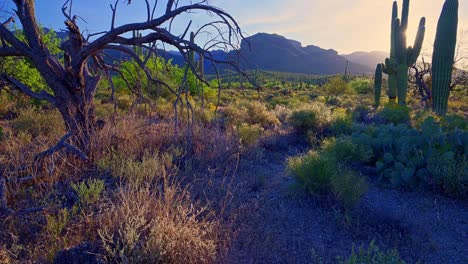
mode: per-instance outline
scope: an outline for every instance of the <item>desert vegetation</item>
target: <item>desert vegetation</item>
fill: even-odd
[[[465,263],[467,254],[468,142],[467,99],[468,85],[466,72],[455,68],[458,0],[446,0],[438,23],[431,65],[419,60],[424,40],[426,20],[421,18],[414,46],[407,47],[406,35],[410,0],[404,0],[400,19],[396,0],[392,9],[390,57],[370,74],[352,74],[353,64],[346,60],[341,73],[332,75],[279,72],[258,68],[246,69],[241,47],[248,44],[235,17],[206,1],[146,1],[141,11],[148,15],[145,21],[119,24],[119,9],[136,3],[125,1],[111,3],[110,29],[92,35],[82,30],[71,0],[63,1],[62,11],[66,26],[65,35],[39,25],[34,0],[12,0],[15,14],[9,14],[0,27],[0,263]],[[204,24],[188,22],[180,33],[170,26],[178,17],[194,13],[212,20]],[[169,60],[161,44],[173,47],[181,57]],[[216,28],[206,43],[202,43],[206,28]],[[221,48],[228,55],[218,56]]]

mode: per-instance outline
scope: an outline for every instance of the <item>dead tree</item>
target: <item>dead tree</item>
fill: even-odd
[[[425,107],[429,107],[431,99],[431,87],[428,85],[431,73],[431,68],[429,63],[425,63],[424,58],[422,60],[422,64],[415,64],[410,67],[409,81],[410,85],[410,92],[416,97],[420,98],[421,104]]]
[[[0,24],[0,57],[9,57],[13,56],[27,58],[42,76],[52,92],[42,91],[34,91],[19,80],[4,74],[0,76],[0,84],[20,91],[32,98],[49,102],[53,106],[58,109],[64,121],[67,132],[66,142],[61,142],[52,149],[66,149],[75,154],[80,151],[79,156],[86,157],[90,154],[93,147],[92,139],[95,132],[94,97],[97,87],[104,75],[110,72],[119,72],[119,68],[107,64],[103,58],[107,50],[116,50],[124,53],[135,61],[144,71],[149,81],[156,84],[164,86],[180,98],[180,91],[153,77],[145,65],[147,60],[138,56],[130,46],[136,46],[151,50],[151,44],[157,42],[175,47],[185,59],[187,68],[202,81],[204,81],[195,69],[196,65],[190,62],[188,54],[192,51],[204,57],[206,61],[214,64],[227,63],[239,70],[232,62],[216,60],[209,51],[222,46],[229,50],[237,49],[243,37],[239,25],[233,17],[221,9],[208,4],[206,0],[197,2],[191,1],[177,1],[171,0],[150,2],[150,0],[145,0],[147,18],[145,22],[125,24],[120,26],[116,26],[116,16],[120,0],[111,5],[112,13],[110,30],[93,34],[86,37],[83,35],[77,22],[78,16],[71,12],[72,0],[66,0],[62,8],[69,39],[61,44],[63,63],[51,55],[47,46],[43,43],[36,18],[35,0],[11,0],[16,7],[15,16]],[[192,12],[206,12],[214,20],[200,28],[197,32],[202,28],[213,27],[218,34],[203,46],[187,40],[186,33],[192,29],[192,22],[188,23],[185,32],[180,35],[174,35],[171,31],[171,26],[175,18]],[[18,39],[8,25],[16,20],[19,21],[25,40]],[[133,31],[145,32],[142,36],[126,37]],[[157,7],[160,3],[164,5],[164,12],[157,14]],[[121,3],[131,4],[131,0],[126,0]]]

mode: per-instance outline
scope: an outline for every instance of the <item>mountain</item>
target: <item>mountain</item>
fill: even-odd
[[[344,72],[346,65],[346,61],[349,60],[349,68],[352,74],[373,73],[376,63],[371,63],[363,58],[374,57],[363,53],[355,53],[345,56],[350,56],[349,58],[339,55],[338,52],[332,49],[324,49],[314,45],[304,46],[298,41],[288,39],[282,36],[275,34],[259,33],[242,40],[240,51],[232,51],[227,53],[220,50],[212,51],[213,57],[218,60],[232,59],[239,62],[242,70],[253,70],[257,69],[269,71],[321,75],[340,74]],[[170,50],[168,51],[159,50],[159,55],[168,60],[171,59],[174,64],[183,65],[184,61],[179,52]],[[118,60],[122,60],[130,59],[128,55],[118,51],[112,50],[108,50],[110,57]],[[209,74],[214,74],[215,72],[210,62],[205,61],[205,71]],[[67,36],[65,32],[57,32],[58,37],[65,41]],[[219,65],[220,70],[226,69],[226,66]],[[45,29],[47,32],[52,29]]]
[[[344,72],[347,59],[339,55],[337,51],[330,49],[324,49],[312,45],[303,47],[301,43],[297,41],[288,39],[282,36],[276,34],[258,33],[242,41],[241,45],[240,54],[243,59],[241,64],[243,69],[256,69],[257,67],[262,70],[297,73],[314,74],[320,75],[331,74],[338,74]],[[357,74],[373,72],[373,67],[364,66],[351,61],[349,67],[352,73]]]
[[[376,69],[375,68],[378,63],[382,63],[386,60],[385,59],[389,57],[389,53],[387,52],[378,51],[366,52],[358,51],[360,52],[355,52],[350,54],[342,55],[345,58],[352,62],[367,66],[367,67]]]

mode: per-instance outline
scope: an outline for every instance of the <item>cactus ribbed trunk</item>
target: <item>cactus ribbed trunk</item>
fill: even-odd
[[[396,72],[391,64],[396,62],[396,40],[395,42],[396,34],[395,26],[394,22],[398,17],[398,6],[395,0],[392,7],[391,28],[391,42],[390,55],[390,59],[386,60],[386,68],[388,69],[383,71],[388,74],[388,96],[390,102],[395,102],[397,95],[397,79]]]
[[[436,36],[434,44],[434,48],[432,62],[432,103],[433,111],[438,115],[442,116],[446,114],[448,109],[448,102],[455,54],[458,24],[458,10],[459,4],[458,0],[447,0],[445,3],[440,17],[438,23]]]
[[[378,107],[380,104],[381,93],[382,81],[382,64],[378,64],[376,68],[375,75],[374,84],[374,88],[375,104],[374,102],[375,107]]]

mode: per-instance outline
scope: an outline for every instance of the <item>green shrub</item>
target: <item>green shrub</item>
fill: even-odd
[[[253,124],[258,124],[264,128],[270,128],[280,124],[279,120],[278,120],[274,114],[267,110],[266,105],[257,101],[253,101],[245,105],[245,107],[247,110],[247,119],[248,123]]]
[[[118,108],[124,110],[128,110],[131,106],[133,104],[133,100],[130,95],[119,95],[117,99],[117,104]]]
[[[452,152],[447,152],[442,155],[433,155],[428,161],[427,171],[432,175],[434,182],[438,185],[442,187],[445,193],[451,196],[458,197],[466,197],[468,190],[468,163],[465,157],[455,157],[455,154]]]
[[[255,101],[253,102],[247,102],[235,103],[228,106],[223,109],[223,111],[227,119],[230,124],[236,126],[245,123],[252,125],[258,124],[259,125],[266,129],[273,127],[280,124],[278,119],[272,112],[268,111],[265,104]]]
[[[58,238],[61,234],[68,223],[71,219],[71,214],[68,210],[67,208],[61,210],[56,214],[58,215],[46,215],[46,224],[47,222],[46,229],[47,233],[53,237],[54,238]]]
[[[91,204],[93,204],[99,200],[101,194],[105,187],[104,181],[102,180],[94,180],[90,179],[85,182],[86,181],[84,181],[78,184],[71,184],[72,189],[75,191],[78,196],[80,205],[85,206]]]
[[[341,76],[336,76],[331,78],[330,78],[328,82],[324,85],[324,89],[331,95],[335,96],[339,96],[350,92],[349,88],[348,83],[345,82]]]
[[[369,246],[365,248],[361,246],[357,252],[355,250],[353,246],[352,255],[346,260],[339,262],[342,264],[405,264],[406,262],[402,260],[399,255],[398,251],[394,250],[383,252],[375,244],[373,240]]]
[[[11,124],[14,129],[19,132],[25,132],[29,133],[35,137],[41,135],[47,136],[58,135],[62,135],[65,127],[62,119],[58,111],[45,111],[37,109],[33,107],[31,107],[20,110],[17,118],[11,121]]]
[[[310,109],[302,109],[304,110],[299,110],[293,111],[289,119],[289,123],[297,130],[300,132],[306,132],[309,130],[313,130],[317,128],[318,124],[317,116],[315,111]]]
[[[349,170],[341,170],[340,173],[336,174],[331,180],[332,191],[336,199],[343,205],[346,210],[350,209],[356,205],[367,191],[368,187],[367,183],[364,177],[358,175],[354,172]]]
[[[370,146],[357,144],[352,141],[350,137],[345,137],[344,136],[337,138],[329,138],[324,140],[321,147],[323,153],[329,157],[334,159],[338,162],[346,163],[355,162],[368,162],[373,156],[373,151]]]
[[[303,156],[291,158],[288,161],[288,168],[291,174],[293,175],[299,186],[312,195],[319,195],[328,192],[332,178],[338,170],[337,165],[334,161],[327,159],[327,157],[320,155],[320,153],[312,151]]]
[[[242,144],[245,145],[251,145],[255,143],[261,136],[264,130],[264,128],[257,124],[253,125],[248,125],[250,124],[243,123],[237,127],[237,133]]]
[[[379,114],[386,122],[395,124],[406,123],[410,121],[410,108],[406,106],[402,106],[397,104],[395,104],[389,103],[391,104],[386,104]]]
[[[352,132],[353,122],[352,115],[346,109],[342,108],[338,108],[333,111],[332,117],[332,121],[330,126],[330,130],[333,135],[347,134],[351,134]]]
[[[354,91],[358,94],[366,94],[372,91],[372,81],[368,79],[358,78],[349,82],[349,85],[353,91]]]

